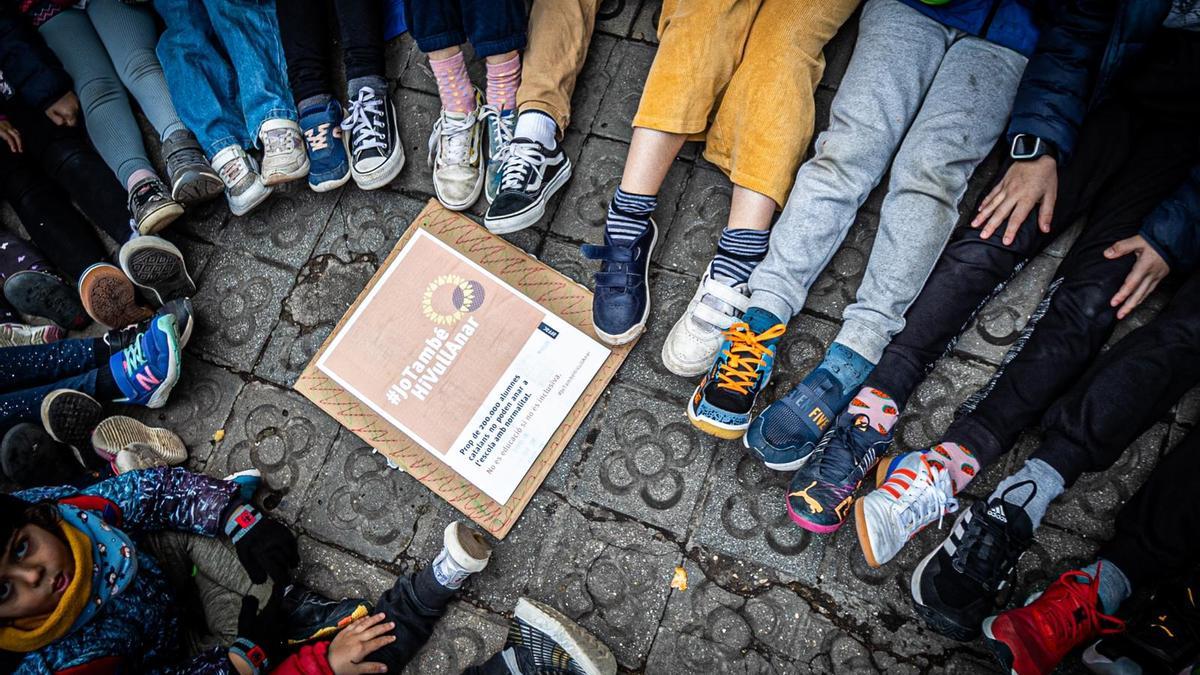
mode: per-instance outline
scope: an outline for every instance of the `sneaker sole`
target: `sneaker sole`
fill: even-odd
[[[992,626],[996,616],[986,618],[982,625],[982,631],[985,643],[1004,669],[1013,675],[1018,675],[1016,670],[1012,668],[1014,658],[1009,646],[1000,640],[996,639],[992,631]]]
[[[785,497],[786,508],[789,516],[793,522],[803,529],[818,534],[830,534],[836,532],[845,524],[845,520],[839,522],[833,525],[821,525],[809,522],[801,517],[793,509],[789,499]]]
[[[406,162],[406,158],[401,146],[397,145],[395,154],[387,159],[383,165],[368,173],[356,173],[351,166],[351,174],[356,185],[362,190],[367,191],[379,189],[387,186],[399,176]]]
[[[10,277],[3,283],[3,295],[20,313],[48,319],[63,329],[77,329],[85,326],[90,322],[76,290],[70,285],[53,275],[39,271],[18,272]]]
[[[153,234],[165,228],[184,213],[184,207],[179,203],[173,200],[164,204],[150,213],[143,219],[137,223],[139,233],[143,235]]]
[[[318,193],[322,193],[335,190],[347,184],[351,179],[351,173],[348,169],[344,175],[336,179],[315,183],[311,182],[311,172],[310,176],[309,186],[312,191]]]
[[[135,419],[124,416],[112,416],[101,421],[92,433],[91,442],[96,452],[109,461],[114,461],[120,451],[134,444],[140,444],[148,447],[168,465],[177,465],[186,461],[188,454],[186,445],[177,435],[166,429],[149,426]]]
[[[687,417],[694,427],[709,435],[728,440],[735,440],[743,437],[749,422],[744,426],[727,425],[698,416],[694,411],[693,398],[689,402],[687,408]]]
[[[81,451],[90,450],[91,431],[103,420],[103,407],[96,399],[82,392],[66,389],[54,390],[44,398],[40,407],[40,417],[43,427],[52,439]],[[57,426],[51,421],[55,419],[65,420],[65,424]],[[81,426],[87,428],[86,432],[79,431],[75,433]]]
[[[178,381],[181,362],[180,346],[178,340],[178,329],[174,316],[167,316],[173,329],[167,332],[168,342],[168,352],[170,360],[167,374],[162,383],[146,403],[145,407],[155,409],[165,405],[171,392]]]
[[[542,219],[549,201],[569,180],[572,176],[572,166],[568,160],[567,164],[547,186],[543,193],[544,196],[517,213],[508,216],[492,218],[485,214],[484,224],[487,229],[494,234],[508,234],[522,230],[535,224]]]
[[[651,308],[651,302],[649,284],[649,262],[653,255],[656,248],[658,232],[656,224],[651,220],[654,231],[646,257],[647,262],[643,277],[647,280],[643,285],[645,308],[640,320],[629,329],[619,334],[609,334],[596,327],[593,320],[593,329],[599,339],[610,346],[621,346],[635,341],[645,330]]]
[[[213,173],[194,169],[186,171],[173,182],[171,195],[172,199],[186,206],[195,206],[220,197],[224,190],[224,185],[219,176]]]
[[[97,323],[112,329],[122,328],[142,321],[153,315],[150,310],[137,304],[136,291],[133,284],[123,271],[115,267],[104,266],[90,269],[80,281],[79,290],[85,311]]]
[[[556,610],[541,603],[523,597],[518,600],[515,610],[515,617],[550,637],[573,659],[585,675],[615,675],[617,671],[616,661],[608,647],[567,617]]]
[[[477,533],[461,522],[455,521],[447,525],[444,531],[443,543],[452,559],[469,572],[473,574],[483,571],[487,566],[493,548],[484,540],[475,540]]]
[[[294,169],[286,171],[272,171],[269,175],[265,169],[260,173],[263,184],[269,187],[280,185],[301,179],[308,176],[310,169],[310,161],[305,153],[303,162]]]
[[[854,507],[856,530],[859,543],[867,563],[872,568],[880,568],[882,565],[875,557],[868,530],[867,523],[864,512],[864,501],[860,499],[855,501],[855,509]]]
[[[168,241],[159,239],[149,240],[137,238],[122,246],[119,256],[119,263],[125,274],[134,285],[151,293],[159,306],[178,298],[189,297],[195,293],[196,287],[186,268],[186,264],[180,250]]]

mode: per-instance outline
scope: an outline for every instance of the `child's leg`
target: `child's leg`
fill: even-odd
[[[156,175],[146,153],[141,134],[126,94],[107,51],[87,14],[79,10],[69,9],[63,11],[40,27],[39,31],[72,78],[80,100],[89,133],[98,150],[123,186],[128,190],[138,180]]]
[[[125,86],[138,102],[140,108],[157,131],[161,140],[165,140],[174,132],[187,130],[176,111],[169,92],[163,70],[155,51],[159,36],[153,15],[144,7],[134,6],[118,0],[89,0],[86,11]]]
[[[345,71],[348,88],[351,93],[357,93],[365,78],[385,78],[384,52],[382,34],[378,27],[382,24],[382,3],[375,0],[353,0],[337,2],[337,14],[340,31]]]
[[[97,369],[109,369],[109,350],[101,338],[84,338],[59,341],[53,344],[12,347],[0,349],[0,391],[12,392],[59,381],[70,377],[93,374]]]
[[[538,111],[553,119],[559,134],[566,130],[570,119],[570,104],[578,75],[584,65],[601,0],[574,0],[562,2],[535,2],[530,13],[528,46],[523,56],[527,72],[523,74],[517,97],[518,108],[521,112]],[[542,139],[536,138],[549,148],[554,144]]]
[[[461,9],[463,26],[477,58],[489,58],[524,49],[527,41],[527,19],[524,0],[458,0]]]
[[[288,80],[297,108],[302,110],[310,105],[327,103],[332,94],[327,58],[327,49],[332,33],[328,25],[328,0],[293,0],[275,3],[275,7],[281,43],[287,64]],[[342,15],[361,5],[380,6],[376,0],[337,3],[343,43],[348,39],[364,39],[379,34],[379,22],[366,26],[356,26],[363,35],[347,35],[346,18]],[[347,47],[346,67],[349,71],[349,47]]]

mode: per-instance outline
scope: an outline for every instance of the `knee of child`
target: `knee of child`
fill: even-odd
[[[99,76],[83,82],[77,82],[78,96],[84,107],[85,114],[92,113],[111,103],[118,101],[125,95],[119,82],[109,76]]]
[[[161,74],[161,65],[153,48],[135,49],[124,62],[122,70],[122,76],[124,80],[133,82],[150,75]]]

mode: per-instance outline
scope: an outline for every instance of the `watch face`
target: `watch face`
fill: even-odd
[[[1020,134],[1014,137],[1010,154],[1013,159],[1032,159],[1045,153],[1045,147],[1040,138],[1026,134]]]

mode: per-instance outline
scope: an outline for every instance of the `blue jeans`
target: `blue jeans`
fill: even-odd
[[[0,348],[0,393],[0,435],[22,422],[38,422],[40,415],[40,406],[44,396],[57,389],[73,389],[95,396],[99,368],[108,368],[108,352],[101,339],[72,339],[44,345],[24,346]]]
[[[405,5],[405,18],[411,34],[422,52],[426,53],[464,44],[469,40],[478,59],[525,48],[527,39],[527,23],[524,0],[406,0]]]
[[[273,0],[155,0],[154,5],[167,26],[156,47],[172,96],[178,104],[180,117],[194,133],[210,158],[223,148],[236,145],[244,148],[257,147],[259,127],[269,119],[298,119],[286,78],[286,66],[281,45]]]

